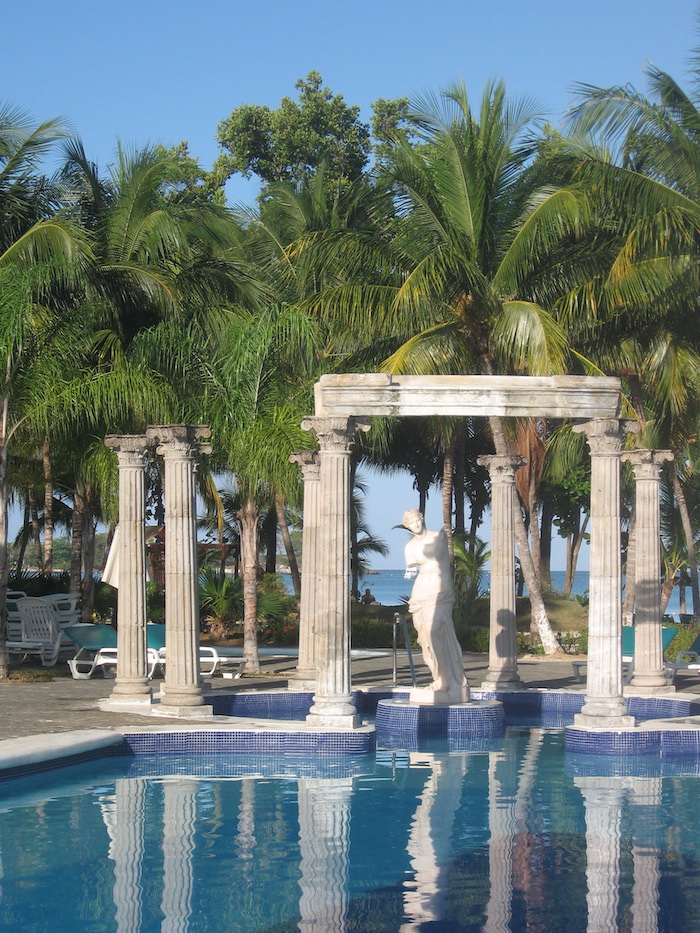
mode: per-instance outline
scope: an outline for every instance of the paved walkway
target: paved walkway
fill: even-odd
[[[182,727],[185,721],[146,717],[127,713],[105,712],[99,709],[98,700],[108,697],[112,688],[112,680],[99,677],[89,680],[73,680],[62,661],[53,669],[54,681],[46,683],[0,683],[0,740],[32,735],[86,729],[154,728],[162,731]],[[555,689],[583,689],[574,676],[569,656],[550,658],[526,656],[518,659],[518,669],[523,682],[531,687]],[[262,659],[263,676],[232,680],[215,677],[206,682],[213,690],[236,691],[256,689],[261,690],[285,688],[296,663],[296,659]],[[354,686],[364,689],[374,685],[392,687],[392,658],[389,652],[386,656],[352,660],[352,681]],[[487,669],[487,655],[464,653],[464,664],[470,686],[478,688]],[[685,692],[700,693],[700,678],[678,676],[677,687]],[[410,685],[410,677],[404,654],[399,660],[397,681],[401,685]],[[429,683],[429,675],[418,654],[415,659],[418,685]],[[154,688],[158,689],[159,681],[154,681]]]

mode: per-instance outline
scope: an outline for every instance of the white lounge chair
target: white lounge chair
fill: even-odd
[[[19,655],[25,658],[30,655],[35,655],[40,658],[43,666],[52,666],[56,664],[61,646],[61,631],[57,623],[52,609],[44,600],[34,597],[24,597],[15,601],[20,616],[21,640],[8,640],[7,645],[9,653]]]
[[[679,652],[673,662],[666,662],[665,666],[671,683],[675,680],[675,676],[679,673],[700,674],[700,636],[699,634],[689,648],[684,651]]]
[[[219,654],[215,647],[206,645],[200,645],[199,652],[200,671],[203,677],[211,677],[218,673],[236,679],[241,677],[247,662],[246,658],[235,658]],[[164,666],[167,662],[166,647],[158,649],[159,663]],[[230,670],[223,671],[224,667]]]
[[[73,679],[90,679],[95,672],[100,672],[104,675],[116,669],[118,656],[116,630],[108,625],[100,623],[86,623],[67,627],[63,632],[79,649],[75,656],[67,662]],[[147,677],[152,677],[159,660],[157,651],[150,648],[147,651]]]

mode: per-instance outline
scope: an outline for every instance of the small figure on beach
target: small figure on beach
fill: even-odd
[[[463,667],[461,648],[455,634],[452,613],[455,598],[447,539],[444,529],[437,531],[427,531],[422,513],[415,508],[404,512],[402,524],[414,534],[405,547],[405,561],[408,569],[418,569],[408,606],[417,634],[424,660],[431,672],[433,679],[431,687],[434,703],[460,703],[468,700],[468,689]],[[419,691],[415,691],[416,699],[423,698]]]
[[[362,594],[361,602],[368,605],[377,602],[374,596],[371,592],[367,586],[363,595]]]

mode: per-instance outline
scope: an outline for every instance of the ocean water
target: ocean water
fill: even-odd
[[[360,590],[363,594],[368,587],[378,603],[387,606],[400,606],[407,603],[411,591],[413,580],[404,578],[404,569],[387,569],[370,573],[360,580]],[[589,585],[589,571],[578,571],[575,575],[572,596],[587,594]],[[665,613],[675,615],[677,621],[680,610],[680,596],[678,588],[674,588]],[[565,578],[565,571],[551,571],[553,589],[559,592],[563,589]],[[483,591],[485,595],[488,591],[490,580],[488,570],[483,577]],[[293,592],[289,575],[282,575],[283,581],[289,593]],[[692,611],[692,597],[690,591],[686,589],[687,611]]]
[[[383,605],[400,605],[408,601],[412,585],[412,580],[404,578],[404,569],[380,570],[361,579],[360,590],[363,594],[367,586],[377,601]],[[578,571],[575,576],[572,595],[583,595],[587,593],[589,584],[589,571]],[[670,614],[678,614],[680,610],[679,591],[677,587],[673,592],[666,611]],[[565,578],[565,571],[552,571],[552,582],[554,590],[559,592],[563,589]],[[485,571],[483,581],[483,592],[487,593],[489,586],[489,574]],[[688,606],[687,611],[692,611],[691,594],[687,589],[686,598]]]

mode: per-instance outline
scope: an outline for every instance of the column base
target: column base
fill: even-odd
[[[528,689],[517,673],[509,672],[489,672],[481,685],[481,691],[494,692],[520,691]]]
[[[122,678],[116,680],[112,689],[111,697],[117,700],[129,702],[133,701],[146,700],[150,701],[152,693],[152,687],[150,682],[147,677],[129,678]]]
[[[315,693],[318,685],[316,679],[294,679],[290,678],[287,685],[287,689],[293,692],[308,692]]]
[[[667,686],[668,682],[662,670],[656,670],[648,672],[635,672],[628,686],[635,688],[635,690],[648,688],[649,689],[659,689]]]
[[[669,684],[665,681],[660,685],[636,685],[633,680],[625,690],[625,694],[629,693],[637,695],[661,695],[672,694],[676,692],[676,688],[673,684]]]
[[[288,682],[288,689],[293,690],[311,691],[315,692],[318,684],[316,667],[306,667],[302,668],[298,667],[290,676]]]
[[[164,706],[161,700],[161,703],[153,706],[151,710],[151,715],[166,718],[178,718],[204,720],[213,719],[213,707],[208,705],[192,706],[178,706],[174,705]]]
[[[98,705],[101,710],[108,711],[115,711],[143,713],[149,712],[152,708],[152,695],[116,695],[113,692],[109,697],[98,701]]]
[[[622,696],[613,697],[587,697],[580,713],[576,714],[574,718],[574,726],[585,728],[612,730],[634,728],[636,724],[635,717],[628,714],[627,706]]]
[[[330,715],[309,713],[306,719],[307,726],[325,730],[354,730],[361,727],[361,720],[359,714],[351,715]]]
[[[340,695],[338,696],[315,696],[313,704],[306,719],[307,725],[316,728],[356,729],[361,723],[360,717],[349,695]]]
[[[204,705],[204,697],[201,687],[192,685],[175,686],[169,687],[165,684],[162,691],[161,705],[169,707],[187,707],[194,708]]]

